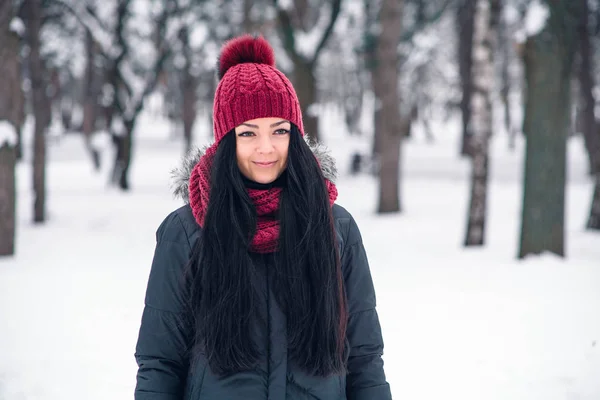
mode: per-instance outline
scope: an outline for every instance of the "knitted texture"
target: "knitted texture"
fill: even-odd
[[[279,206],[279,202],[282,189],[277,187],[266,190],[247,189],[248,193],[256,208],[257,218],[256,232],[250,246],[250,250],[259,253],[268,253],[275,252],[278,247],[280,227],[279,220],[276,216]],[[190,204],[195,219],[200,226],[204,226],[204,220],[209,203],[211,167],[216,153],[217,145],[216,143],[209,148],[192,170],[189,183],[189,196]],[[336,186],[330,180],[324,179],[329,195],[330,206],[334,203],[337,198],[338,192]]]
[[[275,60],[272,48],[264,38],[245,35],[228,41],[223,47],[219,59],[219,76],[222,76],[215,93],[213,112],[213,123],[215,142],[219,143],[226,134],[237,126],[246,121],[258,118],[277,117],[288,120],[297,126],[301,134],[304,135],[301,109],[296,93],[290,81],[285,75],[275,68]]]

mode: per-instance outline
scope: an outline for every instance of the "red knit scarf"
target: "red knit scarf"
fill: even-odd
[[[282,189],[277,186],[267,190],[247,189],[248,193],[256,208],[257,216],[257,224],[256,233],[252,241],[250,250],[259,253],[269,253],[277,251],[280,228],[276,213],[279,207],[279,201]],[[213,160],[216,153],[217,145],[210,146],[192,170],[189,183],[189,201],[195,219],[200,226],[204,226],[204,220],[208,206],[210,191],[210,173]],[[325,179],[328,192],[330,205],[334,203],[338,194],[336,186],[330,181]]]

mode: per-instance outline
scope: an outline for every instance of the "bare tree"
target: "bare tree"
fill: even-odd
[[[115,37],[120,49],[118,56],[110,60],[112,65],[109,71],[109,80],[113,92],[111,132],[116,151],[111,181],[116,184],[123,190],[130,190],[129,175],[129,170],[132,158],[133,140],[133,134],[137,118],[143,108],[145,99],[154,89],[158,81],[164,63],[170,52],[169,44],[165,37],[166,31],[166,25],[170,12],[174,11],[175,6],[174,0],[170,0],[163,4],[163,10],[155,22],[156,31],[155,38],[155,45],[157,49],[157,54],[143,81],[141,91],[134,89],[125,71],[129,68],[124,60],[131,57],[131,48],[126,38],[126,27],[130,14],[131,0],[122,0],[117,7],[117,23],[115,31]]]
[[[16,219],[15,215],[16,201],[15,168],[17,156],[16,148],[17,142],[17,127],[22,124],[22,120],[24,97],[21,87],[21,79],[19,65],[19,39],[16,33],[11,30],[11,22],[13,14],[12,3],[7,1],[0,3],[0,256],[6,256],[13,255],[15,251],[15,241]]]
[[[488,185],[488,144],[493,131],[492,112],[492,94],[494,78],[494,61],[493,56],[495,48],[494,44],[496,38],[492,21],[492,13],[491,0],[477,0],[474,19],[472,73],[471,114],[471,121],[470,152],[472,164],[471,169],[471,189],[466,236],[464,242],[465,246],[480,246],[484,244]]]
[[[472,80],[473,75],[471,70],[473,62],[472,58],[475,12],[477,0],[461,0],[457,11],[458,51],[459,73],[462,91],[462,96],[460,105],[462,116],[462,128],[461,155],[469,155],[470,151],[469,147],[471,134],[470,129],[471,112]]]
[[[34,203],[34,223],[45,223],[46,215],[46,168],[46,144],[45,135],[50,122],[50,110],[45,81],[45,67],[40,52],[40,32],[42,24],[42,7],[41,0],[24,0],[23,5],[25,14],[26,36],[29,49],[28,60],[33,98],[32,105],[35,122],[34,128],[33,171],[33,181],[35,198]]]
[[[317,82],[315,74],[317,62],[332,33],[341,8],[341,0],[328,0],[325,10],[321,4],[311,6],[310,1],[304,0],[293,0],[293,13],[279,4],[278,0],[273,0],[279,22],[278,28],[286,53],[293,63],[294,67],[294,73],[293,78],[298,97],[302,108],[304,127],[307,135],[315,140],[319,140],[318,123],[318,117],[315,108],[318,101]],[[301,36],[314,34],[316,31],[319,39],[312,48],[305,48],[307,41]]]
[[[590,167],[590,172],[594,177],[595,181],[589,218],[587,224],[587,229],[600,230],[600,127],[596,122],[594,110],[596,104],[593,92],[595,84],[594,78],[593,51],[590,41],[589,5],[587,0],[580,0],[582,9],[580,21],[578,29],[579,33],[579,47],[580,63],[578,73],[580,93],[581,93],[583,135],[588,155]]]
[[[83,121],[82,128],[85,140],[86,151],[88,151],[95,169],[100,170],[100,151],[94,147],[93,140],[93,135],[97,128],[96,126],[99,112],[99,102],[101,79],[100,80],[97,64],[100,56],[98,50],[98,44],[94,38],[92,33],[89,29],[85,29],[85,36],[86,62],[84,91],[83,96]],[[93,13],[94,11],[94,4],[88,6]]]
[[[565,257],[564,238],[564,221],[566,170],[566,145],[570,116],[570,103],[572,70],[581,2],[569,0],[546,0],[541,3],[541,11],[547,13],[547,19],[540,32],[533,32],[526,40],[523,51],[525,69],[526,89],[525,112],[523,130],[526,137],[526,152],[524,189],[520,243],[518,257],[523,258],[530,254],[537,254],[548,251]]]
[[[594,174],[600,171],[600,160],[596,160],[600,154],[600,136],[596,130],[596,124],[594,111],[595,105],[595,100],[593,92],[594,84],[593,49],[591,45],[590,36],[589,10],[588,0],[578,0],[583,8],[578,26],[579,64],[578,73],[582,120],[582,127],[585,144],[588,153],[590,174]]]
[[[429,141],[433,141],[433,135],[425,115],[433,113],[434,97],[439,101],[445,96],[431,96],[429,88],[433,86],[433,91],[438,89],[437,83],[444,79],[443,74],[439,68],[432,67],[431,62],[441,53],[436,50],[432,40],[422,41],[416,38],[423,37],[436,37],[436,32],[426,32],[437,28],[432,27],[442,20],[453,0],[410,0],[402,3],[402,32],[399,44],[400,54],[398,66],[400,79],[400,91],[407,94],[402,99],[402,109],[408,119],[403,120],[403,136],[410,136],[412,122],[419,120],[424,124],[426,137]],[[364,0],[363,4],[365,28],[364,41],[364,54],[366,67],[372,75],[377,62],[376,55],[377,39],[380,31],[379,16],[380,5],[378,1]],[[372,156],[376,170],[381,158],[382,138],[377,134],[383,130],[378,126],[383,121],[379,114],[382,107],[376,106],[375,133],[373,137]]]
[[[184,62],[181,74],[181,86],[180,90],[182,95],[182,114],[185,145],[185,153],[189,152],[192,145],[192,130],[196,118],[197,88],[197,78],[192,71],[192,50],[190,44],[188,27],[183,27],[180,31],[180,41],[182,44],[182,49]]]
[[[160,78],[164,65],[174,48],[174,42],[182,24],[181,18],[176,18],[192,4],[188,1],[168,0],[152,0],[150,16],[140,15],[135,12],[132,0],[117,0],[112,23],[102,19],[93,8],[74,0],[53,0],[73,15],[86,30],[92,34],[94,40],[98,45],[98,51],[105,61],[106,66],[102,97],[109,98],[106,115],[106,123],[112,137],[115,150],[115,158],[110,181],[123,190],[130,190],[128,174],[131,163],[134,139],[133,134],[137,120],[143,108],[145,100],[155,88]],[[155,30],[149,35],[140,35],[135,25],[135,17],[145,19],[142,23],[148,23]],[[138,47],[148,50],[151,44],[155,51],[151,56],[140,59],[140,54],[147,55],[147,52],[138,53]]]
[[[400,162],[402,138],[405,136],[410,118],[402,118],[400,111],[400,97],[398,83],[399,60],[398,47],[402,31],[402,0],[382,0],[379,17],[381,30],[377,39],[372,80],[373,90],[375,97],[380,104],[380,111],[376,117],[377,119],[375,129],[382,129],[379,133],[381,141],[381,153],[379,175],[379,198],[378,213],[401,212],[400,192]]]
[[[501,65],[501,82],[500,95],[504,110],[503,120],[506,133],[509,135],[509,149],[514,150],[516,147],[516,139],[518,130],[513,121],[510,96],[512,85],[510,68],[511,62],[515,59],[514,54],[511,50],[512,44],[510,28],[507,20],[503,15],[503,11],[506,2],[502,0],[494,0],[499,15],[496,42]]]
[[[600,230],[600,173],[596,173],[593,192],[591,205],[590,210],[590,214],[586,225],[588,229],[593,230]],[[600,135],[600,131],[596,133]]]
[[[360,44],[364,36],[365,18],[362,8],[343,7],[334,32],[328,43],[327,49],[322,54],[320,64],[317,69],[316,74],[318,78],[319,90],[319,101],[323,103],[336,104],[343,113],[347,130],[350,135],[361,135],[361,130],[359,125],[362,114],[365,94],[368,83],[368,72],[364,65],[363,51]]]
[[[16,154],[14,143],[9,142],[0,137],[0,256],[6,256],[13,255],[15,251],[15,243],[16,219],[15,215],[16,205],[16,193],[15,176]],[[9,129],[14,129],[14,126],[7,121],[0,118],[0,135],[9,134],[4,130]],[[5,43],[1,38],[0,42]],[[16,131],[14,133],[15,138],[16,140]],[[4,95],[0,93],[0,96]]]

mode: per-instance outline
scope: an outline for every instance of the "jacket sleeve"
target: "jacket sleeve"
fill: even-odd
[[[384,346],[380,324],[376,308],[376,297],[367,257],[362,241],[361,235],[355,221],[351,218],[342,260],[349,314],[347,333],[349,348],[348,373],[346,379],[346,390],[348,400],[391,400],[391,391],[384,372],[384,363],[382,358]]]
[[[135,358],[138,366],[137,379],[134,398],[138,400],[182,400],[186,381],[188,365],[187,353],[191,330],[187,328],[184,309],[183,271],[191,255],[191,247],[179,217],[174,212],[164,220],[157,232],[157,242],[147,285],[144,307],[135,354]]]

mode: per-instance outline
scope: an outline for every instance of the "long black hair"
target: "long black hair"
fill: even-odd
[[[324,376],[345,372],[347,311],[340,260],[328,192],[321,169],[310,148],[300,135],[297,127],[292,123],[286,171],[279,206],[280,236],[271,278],[274,295],[287,317],[288,355],[300,368],[313,375]],[[260,355],[250,330],[257,316],[257,296],[252,281],[255,274],[249,251],[256,227],[256,210],[249,196],[236,160],[235,136],[232,130],[221,140],[212,164],[210,197],[202,232],[195,246],[188,272],[189,305],[195,329],[193,355],[203,352],[215,374],[226,375],[255,368]]]

